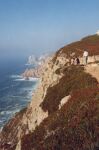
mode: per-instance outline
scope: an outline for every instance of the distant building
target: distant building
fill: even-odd
[[[99,35],[99,30],[95,33],[98,35]]]

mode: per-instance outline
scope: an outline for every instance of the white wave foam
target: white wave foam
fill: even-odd
[[[9,77],[14,78],[22,78],[22,76],[20,75],[12,75]]]
[[[13,112],[11,111],[4,111],[0,112],[1,115],[10,114]]]
[[[38,78],[29,77],[28,79],[24,78],[20,77],[22,78],[18,78],[13,81],[34,81],[32,82],[37,81],[40,79]]]
[[[0,115],[11,115],[15,114],[15,113],[20,111],[20,109],[15,109],[17,110],[12,110],[4,111],[0,112]]]
[[[11,75],[10,77],[14,79],[14,81],[34,81],[32,82],[37,81],[40,79],[38,78],[31,77],[27,78],[23,77],[20,75]]]
[[[22,78],[18,79],[13,80],[15,81],[26,81],[26,79],[25,78]]]
[[[29,81],[38,81],[40,79],[38,78],[29,77]]]

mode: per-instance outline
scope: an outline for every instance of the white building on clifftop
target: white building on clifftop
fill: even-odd
[[[95,33],[98,35],[99,35],[99,30]]]

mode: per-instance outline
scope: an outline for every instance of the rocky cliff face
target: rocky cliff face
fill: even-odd
[[[28,79],[30,78],[28,77],[39,78],[41,77],[44,70],[45,70],[46,66],[45,64],[48,64],[49,60],[50,62],[51,56],[48,57],[47,55],[46,60],[44,55],[44,59],[42,55],[41,60],[41,62],[39,62],[40,60],[38,60],[38,65],[37,64],[35,68],[28,69],[28,67],[21,75],[23,78]]]
[[[46,65],[46,68],[44,65],[44,71],[42,76],[39,82],[39,86],[38,86],[36,91],[35,92],[31,102],[25,109],[21,111],[12,118],[4,127],[1,133],[0,138],[1,145],[4,145],[10,147],[10,144],[13,147],[17,144],[24,135],[29,133],[36,129],[34,128],[39,125],[43,120],[43,119],[48,117],[48,112],[44,112],[40,105],[43,101],[46,94],[47,89],[49,86],[53,86],[53,85],[57,84],[57,83],[61,77],[61,75],[58,75],[54,73],[58,66],[54,65],[53,67],[53,64],[51,60],[49,60]]]
[[[22,77],[28,80],[29,80],[29,77],[38,78],[40,78],[42,73],[43,69],[42,67],[37,67],[39,68],[31,69],[27,69],[24,71],[25,72],[21,74]]]
[[[81,40],[78,45],[74,43],[68,46],[61,49],[44,65],[42,74],[36,91],[35,92],[31,102],[27,107],[15,115],[4,127],[1,132],[0,137],[0,146],[1,150],[33,150],[31,149],[38,150],[51,150],[51,149],[55,150],[59,149],[61,150],[65,150],[65,149],[69,150],[73,149],[74,144],[76,148],[76,149],[80,149],[80,145],[82,150],[98,147],[99,146],[98,139],[98,123],[99,119],[97,114],[99,110],[98,105],[99,95],[98,82],[93,74],[93,77],[87,72],[83,66],[70,66],[70,59],[75,56],[78,55],[82,61],[81,55],[83,52],[83,47],[79,47],[79,45],[85,47],[84,42],[87,43],[86,47],[90,45],[91,48],[92,44],[92,40],[94,41],[93,43],[97,45],[97,40],[99,44],[99,39],[95,36],[83,40],[83,45]],[[91,56],[92,52],[92,47],[91,49],[89,59],[90,63],[95,62],[98,67],[99,53],[99,48],[95,51],[93,51],[94,56],[95,57]],[[88,136],[90,139],[89,144],[85,142]],[[94,143],[94,134],[96,136],[96,140]],[[80,137],[80,141],[76,138]],[[71,147],[71,141],[73,144]],[[93,145],[90,147],[90,143]],[[75,131],[72,130],[75,128]]]

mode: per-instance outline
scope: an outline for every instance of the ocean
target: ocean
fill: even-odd
[[[18,61],[0,62],[0,128],[5,125],[8,121],[15,113],[20,111],[23,108],[27,106],[27,105],[31,100],[33,92],[35,89],[37,85],[38,81],[36,78],[30,80],[26,80],[21,77],[20,74],[24,72],[24,70],[28,67],[24,64],[26,63],[25,60],[18,60]]]

